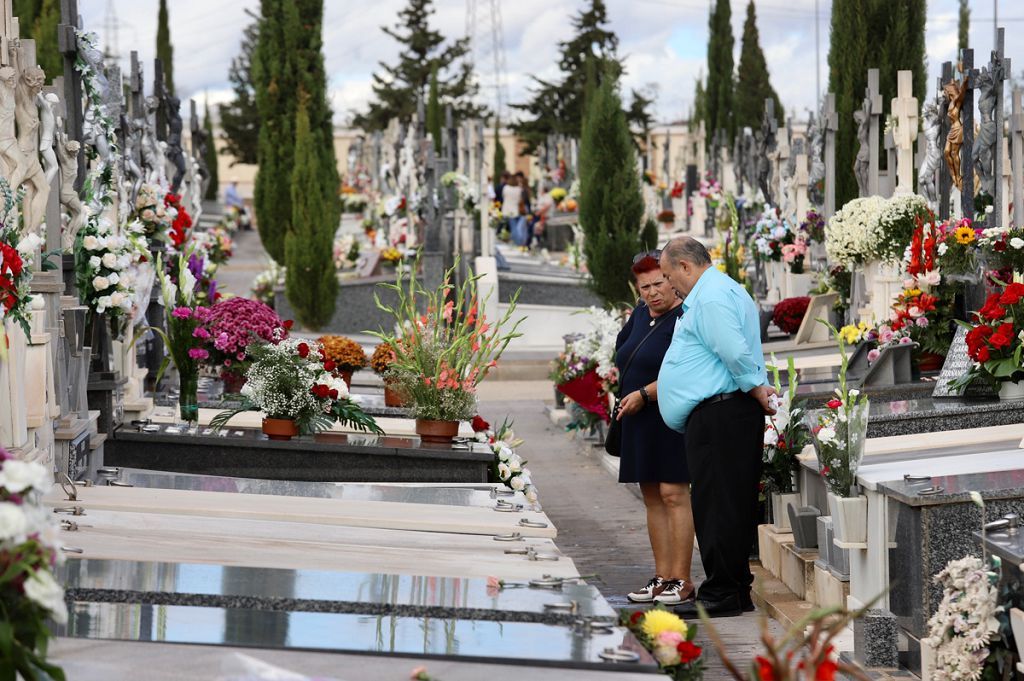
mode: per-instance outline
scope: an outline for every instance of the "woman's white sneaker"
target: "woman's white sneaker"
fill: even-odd
[[[627,597],[630,601],[638,603],[646,603],[653,602],[662,589],[665,582],[660,576],[655,576],[641,589],[627,594]]]
[[[654,596],[653,600],[664,605],[678,605],[694,598],[694,587],[681,580],[665,580],[661,591]]]

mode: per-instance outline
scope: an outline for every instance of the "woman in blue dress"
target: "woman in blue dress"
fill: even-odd
[[[634,602],[658,601],[668,605],[679,604],[695,597],[690,573],[694,541],[694,528],[690,500],[689,480],[683,436],[669,428],[661,418],[657,405],[657,379],[662,361],[671,341],[676,322],[682,315],[682,301],[662,274],[659,263],[660,251],[636,255],[632,269],[641,299],[618,336],[616,346],[616,363],[619,371],[621,439],[619,483],[639,483],[646,509],[648,530],[655,561],[655,576],[642,588],[627,595]]]

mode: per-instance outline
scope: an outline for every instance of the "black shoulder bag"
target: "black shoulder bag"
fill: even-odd
[[[620,457],[622,436],[621,429],[621,422],[617,418],[619,407],[617,396],[616,403],[612,411],[611,419],[605,441],[605,450],[610,456]],[[665,318],[678,318],[679,314],[672,314],[677,311],[673,309],[668,313],[657,319],[655,323],[634,349],[628,358],[619,375],[619,381],[621,385],[631,363],[640,348],[662,323]]]

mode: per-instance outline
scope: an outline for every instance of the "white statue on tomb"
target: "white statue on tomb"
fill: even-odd
[[[15,122],[17,78],[17,72],[11,66],[0,67],[0,157],[5,163],[5,174],[12,189],[16,191],[23,181],[27,173],[28,161],[18,145]]]
[[[28,233],[38,233],[38,229],[45,219],[45,210],[50,188],[39,158],[40,136],[40,118],[37,101],[45,81],[45,73],[37,66],[32,66],[21,71],[16,96],[15,118],[18,130],[18,144],[26,161],[24,182],[27,182],[23,203],[23,232]],[[16,70],[20,70],[19,64],[21,56],[19,50],[12,50],[12,61]]]
[[[42,156],[45,177],[48,185],[52,182],[59,169],[58,161],[54,149],[54,141],[56,122],[56,118],[53,107],[60,102],[59,97],[53,93],[37,96],[37,103],[39,107],[40,119],[39,151]]]
[[[72,250],[78,232],[84,224],[86,219],[86,211],[74,187],[78,172],[78,155],[81,149],[80,143],[75,140],[70,140],[65,132],[57,132],[56,149],[61,177],[59,195],[61,204],[66,210],[68,214],[68,219],[64,227],[62,235],[62,244],[65,250]]]
[[[939,144],[941,125],[939,108],[936,100],[927,100],[924,105],[922,115],[922,128],[926,143],[924,157],[918,172],[918,185],[921,193],[926,199],[930,208],[935,211],[938,206],[939,196],[937,179],[941,155]]]
[[[156,114],[160,104],[159,98],[155,96],[150,96],[145,98],[145,116],[142,128],[141,154],[144,168],[148,170],[147,181],[162,186],[166,185],[166,167],[164,151],[156,135]]]
[[[138,126],[138,121],[122,114],[121,120],[124,142],[124,149],[122,155],[125,171],[123,179],[125,186],[129,188],[129,206],[134,206],[138,195],[145,178],[144,173],[139,164],[140,155],[139,150],[142,140],[142,132]]]

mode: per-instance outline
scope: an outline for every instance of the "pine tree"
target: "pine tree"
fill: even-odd
[[[495,192],[497,192],[501,182],[501,176],[506,170],[506,158],[505,149],[500,137],[500,122],[496,117],[494,129],[494,149],[492,175],[492,179],[495,188]]]
[[[511,106],[523,114],[513,128],[519,138],[523,140],[525,153],[530,154],[545,142],[550,134],[560,134],[574,138],[580,137],[585,107],[585,90],[587,81],[587,61],[594,61],[598,75],[608,74],[616,80],[625,70],[617,54],[618,36],[608,28],[607,9],[604,0],[590,0],[589,6],[571,19],[575,34],[569,41],[560,43],[559,65],[562,73],[561,79],[556,82],[533,77],[534,83],[529,101]],[[650,118],[649,107],[652,101],[642,97],[638,100],[635,92],[633,104],[627,112],[627,122],[643,129]]]
[[[253,56],[252,69],[255,99],[259,120],[257,157],[259,166],[255,182],[254,205],[259,233],[264,249],[278,264],[284,264],[285,256],[284,240],[292,217],[291,196],[288,180],[292,172],[295,134],[296,71],[294,62],[298,47],[299,31],[297,8],[291,0],[261,0],[259,36]]]
[[[486,108],[472,102],[479,89],[472,76],[472,66],[468,59],[469,43],[465,38],[446,43],[443,35],[430,27],[430,16],[434,13],[433,0],[408,0],[408,4],[399,14],[399,20],[394,28],[382,27],[383,32],[399,42],[401,49],[397,63],[392,65],[381,63],[381,71],[373,75],[373,87],[374,98],[366,112],[357,114],[353,120],[356,126],[368,131],[383,130],[394,117],[406,123],[415,112],[418,101],[425,100],[432,68],[437,68],[439,98],[452,106],[454,119],[459,120],[481,116]]]
[[[218,155],[211,116],[208,102],[206,102],[204,108],[204,115],[203,126],[207,136],[207,144],[205,158],[209,174],[209,183],[204,198],[212,201],[216,201],[218,197],[219,187],[219,178]]]
[[[760,45],[755,6],[753,0],[748,3],[746,18],[743,31],[735,94],[735,124],[737,130],[747,127],[756,128],[761,125],[765,108],[766,99],[773,99],[777,119],[782,123],[784,119],[784,113],[778,95],[772,86],[764,55]]]
[[[969,0],[959,0],[958,42],[958,50],[968,49],[969,44],[970,14]]]
[[[440,154],[442,150],[442,116],[439,98],[437,69],[435,65],[431,70],[429,90],[429,94],[426,111],[426,129],[432,136],[436,154]]]
[[[332,256],[333,240],[337,225],[328,206],[322,199],[323,194],[338,191],[335,186],[325,185],[323,176],[318,169],[317,136],[311,126],[307,93],[300,91],[300,102],[296,115],[294,149],[295,166],[289,182],[292,208],[292,229],[285,238],[285,260],[287,267],[285,287],[287,297],[299,322],[309,330],[317,330],[329,322],[334,313],[338,284]]]
[[[253,77],[253,60],[259,36],[259,18],[249,13],[255,20],[244,29],[240,53],[232,60],[228,76],[234,92],[234,99],[229,103],[219,105],[219,117],[223,138],[225,152],[234,158],[233,164],[238,163],[253,164],[257,163],[257,150],[259,138],[260,116],[257,108]]]
[[[641,231],[644,207],[637,172],[633,141],[612,74],[607,73],[588,101],[580,145],[580,170],[581,194],[579,210],[580,224],[585,234],[584,251],[592,279],[591,285],[596,294],[606,303],[615,304],[631,300],[630,271],[633,255],[642,250]]]
[[[169,95],[175,95],[173,72],[173,48],[170,37],[168,10],[166,0],[160,0],[158,14],[158,24],[156,40],[157,45],[156,54],[162,63],[164,80],[166,90]]]
[[[706,87],[706,130],[709,145],[715,131],[720,129],[725,132],[727,144],[731,146],[735,134],[733,54],[734,40],[732,33],[730,0],[716,0],[716,5],[709,18],[709,39],[707,53],[707,63],[709,70]]]

